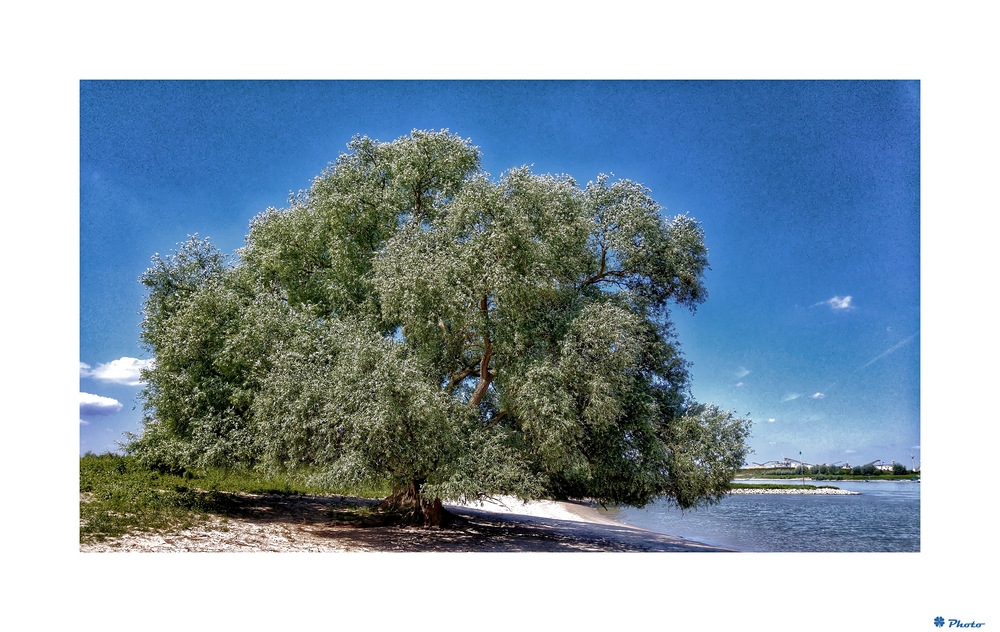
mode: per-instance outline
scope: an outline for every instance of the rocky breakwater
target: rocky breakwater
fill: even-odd
[[[735,495],[752,495],[775,494],[794,494],[799,495],[803,494],[814,495],[861,495],[860,492],[845,490],[837,488],[832,488],[772,489],[764,488],[758,489],[746,488],[732,489],[729,493]]]

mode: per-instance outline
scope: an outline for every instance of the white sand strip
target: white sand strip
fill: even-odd
[[[499,514],[508,514],[537,517],[616,526],[624,526],[635,528],[602,515],[590,504],[578,501],[562,501],[540,500],[524,502],[512,496],[501,496],[479,502],[459,503],[449,503],[453,507],[465,507],[479,509]]]
[[[470,511],[490,514],[510,520],[538,524],[547,524],[550,528],[561,529],[581,537],[595,539],[610,539],[653,550],[676,551],[725,551],[730,549],[708,545],[618,522],[603,515],[587,503],[575,501],[554,501],[544,500],[523,502],[514,497],[495,497],[481,502],[445,503],[447,508],[459,514]]]

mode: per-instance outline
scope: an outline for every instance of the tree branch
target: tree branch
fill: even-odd
[[[479,405],[484,397],[494,376],[489,370],[489,363],[491,358],[492,346],[489,334],[488,323],[484,323],[484,330],[483,334],[484,346],[484,351],[480,363],[480,381],[475,390],[470,400],[469,405],[474,407]],[[485,319],[488,315],[488,297],[484,296],[480,303],[480,310]]]
[[[474,363],[474,364],[467,366],[460,371],[449,376],[449,383],[447,389],[450,391],[467,378],[475,374],[478,365]]]
[[[581,288],[586,286],[592,284],[605,280],[609,277],[623,278],[628,276],[629,272],[620,270],[613,270],[607,271],[603,270],[603,261],[602,263],[602,271],[597,275],[585,281],[581,286]]]

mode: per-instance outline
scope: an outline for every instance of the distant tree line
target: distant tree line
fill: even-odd
[[[878,468],[873,463],[861,465],[856,465],[850,468],[827,464],[807,466],[800,466],[794,469],[796,474],[822,475],[846,475],[848,474],[856,476],[877,476],[889,474],[889,471]],[[892,475],[908,475],[915,473],[906,467],[903,463],[893,462],[891,472]]]
[[[894,462],[890,471],[880,469],[873,464],[858,465],[851,467],[824,464],[820,465],[800,465],[795,467],[781,468],[760,471],[756,471],[757,475],[774,476],[787,476],[791,475],[800,476],[806,475],[816,477],[820,480],[828,476],[880,476],[884,475],[905,476],[912,476],[918,472],[906,468],[904,464]]]

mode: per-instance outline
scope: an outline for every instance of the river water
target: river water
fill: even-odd
[[[616,520],[643,528],[700,542],[745,551],[770,552],[896,552],[920,550],[920,484],[912,481],[835,481],[811,483],[815,485],[832,485],[842,489],[861,492],[860,496],[762,494],[728,496],[716,505],[684,511],[659,500],[641,509],[609,507],[601,512]]]

